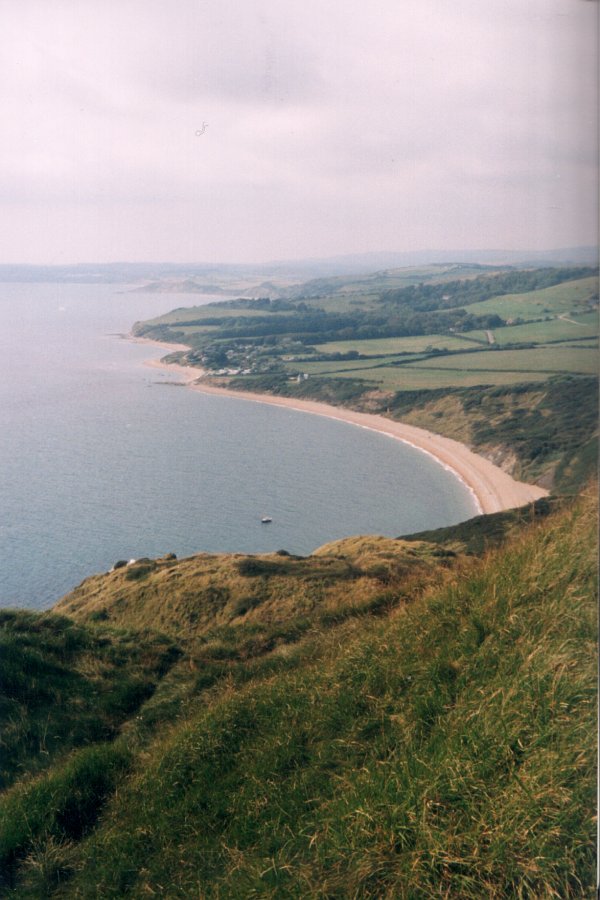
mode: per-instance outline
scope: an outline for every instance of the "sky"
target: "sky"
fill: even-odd
[[[487,249],[540,250],[598,243],[597,183],[598,2],[589,0],[333,0],[0,0],[0,262],[60,264],[95,261],[254,262],[380,251]]]

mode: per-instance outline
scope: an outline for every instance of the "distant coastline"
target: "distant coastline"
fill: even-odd
[[[517,481],[504,471],[460,442],[383,416],[355,411],[348,408],[329,405],[321,402],[234,390],[224,387],[218,387],[199,380],[205,373],[202,369],[165,362],[163,359],[147,360],[149,366],[165,369],[180,375],[187,387],[199,392],[270,404],[339,420],[388,435],[426,453],[454,474],[470,491],[480,512],[488,514],[522,506],[548,495],[548,491],[538,486]],[[131,336],[131,341],[147,343],[171,352],[188,350],[187,345],[176,345]]]

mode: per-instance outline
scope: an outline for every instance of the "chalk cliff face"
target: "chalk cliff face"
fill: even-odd
[[[47,613],[0,611],[3,752],[0,770],[0,866],[3,895],[16,897],[219,896],[461,896],[588,896],[594,879],[596,489],[568,503],[541,501],[533,508],[485,517],[410,539],[359,537],[333,542],[306,558],[281,554],[147,558],[88,579]]]

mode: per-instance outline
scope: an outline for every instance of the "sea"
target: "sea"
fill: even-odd
[[[201,552],[265,553],[280,550],[305,555],[327,542],[350,535],[374,533],[395,536],[456,523],[477,514],[474,497],[454,475],[425,454],[388,436],[308,413],[232,398],[198,393],[181,386],[176,375],[146,364],[165,353],[155,346],[126,340],[133,323],[178,308],[212,301],[212,296],[135,292],[130,285],[61,283],[0,283],[0,606],[46,609],[92,573],[108,571],[116,561],[176,553],[179,557]]]

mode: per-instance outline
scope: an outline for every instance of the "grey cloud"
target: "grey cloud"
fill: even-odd
[[[165,27],[148,39],[138,52],[134,61],[134,72],[141,88],[147,88],[181,102],[199,101],[212,97],[236,104],[247,102],[286,103],[315,97],[324,87],[313,52],[290,29],[282,28],[272,14],[265,13],[258,4],[226,3],[222,6],[210,4],[184,5],[188,12],[180,20],[165,22]]]
[[[61,252],[66,259],[93,258],[118,246],[120,257],[145,258],[153,247],[161,258],[255,259],[422,246],[454,246],[459,238],[473,245],[485,239],[497,246],[593,242],[596,93],[594,25],[598,10],[567,0],[460,0],[450,7],[445,0],[403,3],[381,0],[373,10],[354,0],[343,5],[294,0],[284,4],[269,0],[177,0],[123,0],[119,3],[25,0],[0,2],[4,41],[0,63],[0,112],[7,137],[0,146],[1,195],[10,206],[3,243],[8,259]],[[558,197],[564,207],[570,195],[581,214],[548,219],[538,214]],[[207,133],[194,137],[204,121]]]

